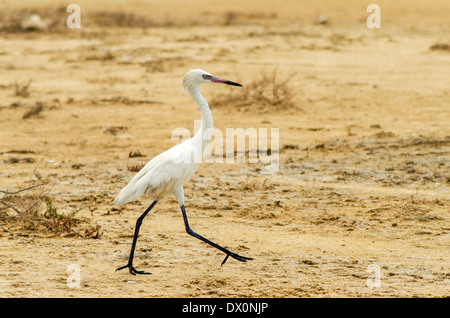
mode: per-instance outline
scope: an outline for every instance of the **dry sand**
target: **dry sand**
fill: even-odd
[[[91,226],[100,226],[101,237],[96,239],[41,231],[30,231],[15,222],[0,220],[0,297],[445,297],[450,295],[449,251],[450,155],[450,50],[445,46],[448,41],[450,2],[433,0],[433,5],[420,1],[381,1],[381,29],[368,29],[366,6],[357,1],[247,1],[195,1],[196,5],[187,5],[185,1],[132,1],[125,5],[115,1],[78,1],[82,11],[82,29],[69,30],[63,25],[68,14],[50,2],[8,1],[0,8],[12,24],[1,24],[0,43],[0,190],[17,189],[40,176],[51,183],[49,196],[59,213],[75,212]],[[294,74],[290,82],[296,93],[294,105],[288,107],[256,104],[232,106],[211,104],[215,126],[225,133],[227,127],[279,128],[279,171],[271,175],[261,174],[262,163],[203,164],[185,188],[186,206],[193,230],[238,253],[255,259],[244,264],[231,258],[221,267],[224,254],[186,234],[178,205],[172,196],[162,200],[143,222],[135,256],[135,268],[153,273],[138,277],[115,269],[127,262],[136,219],[151,202],[150,197],[137,200],[120,209],[112,204],[116,195],[134,175],[127,167],[144,163],[177,142],[171,139],[172,130],[182,126],[193,132],[194,122],[201,114],[180,88],[181,77],[191,68],[201,68],[221,77],[247,84],[276,69],[281,79]],[[47,32],[20,32],[14,22],[35,11],[50,23]],[[206,85],[201,89],[208,100],[229,92],[227,87]],[[80,288],[71,288],[67,283],[71,263],[80,268]],[[371,265],[380,269],[380,287],[367,286]],[[14,82],[25,83],[31,79],[27,97],[15,96]],[[43,108],[39,114],[23,120],[23,115],[39,102]],[[129,152],[139,152],[146,157],[129,158]],[[328,24],[314,23],[324,14]],[[32,153],[18,154],[11,150],[28,150]]]

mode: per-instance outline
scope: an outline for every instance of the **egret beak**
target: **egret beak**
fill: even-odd
[[[242,86],[241,84],[227,80],[221,79],[217,77],[214,76],[210,78],[210,81],[216,83],[221,83],[234,86]]]

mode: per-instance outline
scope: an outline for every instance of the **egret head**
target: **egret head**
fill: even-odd
[[[218,78],[207,72],[200,69],[194,69],[196,70],[191,70],[187,72],[183,78],[182,83],[183,88],[186,93],[191,92],[194,88],[199,86],[202,83],[220,83],[235,86],[242,86],[241,84],[234,82]]]

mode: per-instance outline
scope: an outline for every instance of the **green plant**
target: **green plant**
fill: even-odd
[[[44,223],[48,229],[56,233],[64,233],[64,232],[68,233],[72,231],[72,227],[81,221],[73,216],[80,210],[73,211],[68,214],[62,213],[58,213],[57,208],[53,204],[53,203],[49,197],[45,197],[45,201],[47,208],[43,215],[48,220]]]

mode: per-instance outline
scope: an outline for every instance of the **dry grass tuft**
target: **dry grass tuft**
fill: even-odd
[[[78,211],[74,211],[67,213],[60,213],[49,196],[50,189],[48,181],[43,180],[39,173],[35,172],[37,180],[30,185],[21,187],[17,190],[0,190],[0,226],[4,231],[14,235],[26,235],[40,233],[53,235],[76,236],[87,238],[101,238],[100,225],[92,226],[88,224],[83,227],[78,226],[84,223],[89,223],[82,219],[74,217]]]
[[[25,119],[29,119],[27,118],[38,116],[41,112],[43,110],[43,106],[41,102],[36,102],[35,106],[31,107],[29,110],[25,112],[22,118]]]
[[[289,83],[293,76],[292,74],[284,78],[279,77],[277,70],[273,70],[270,74],[263,72],[254,80],[249,84],[238,89],[234,87],[225,94],[214,95],[211,101],[212,107],[231,106],[271,106],[279,108],[286,108],[293,107],[295,104],[296,91]]]
[[[438,43],[436,43],[431,46],[430,45],[430,50],[433,50],[446,51],[450,52],[450,43],[442,42]]]
[[[15,91],[15,96],[22,97],[27,97],[29,96],[29,92],[28,89],[31,84],[32,80],[30,79],[28,82],[24,83],[20,83],[16,82],[14,83]]]
[[[37,182],[29,186],[20,188],[19,190],[14,191],[0,190],[0,220],[9,220],[15,218],[19,218],[30,220],[35,219],[39,212],[43,201],[42,198],[46,195],[47,191],[45,187],[47,183],[43,182]]]
[[[131,172],[138,172],[146,165],[144,164],[138,164],[134,165],[131,165],[127,166],[127,170]]]

